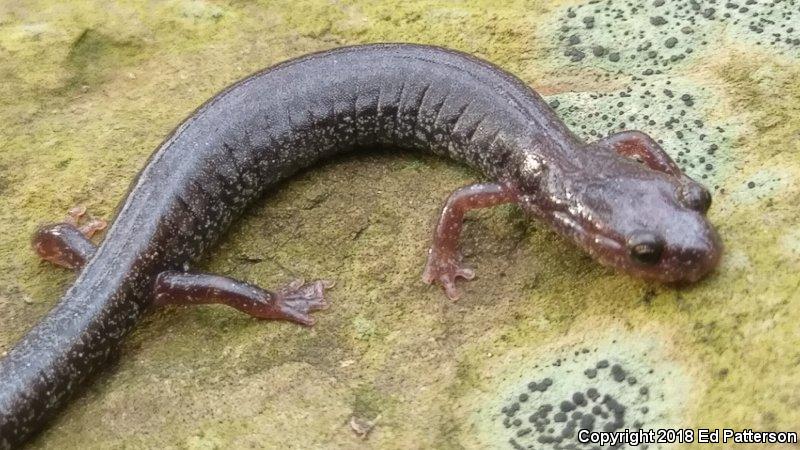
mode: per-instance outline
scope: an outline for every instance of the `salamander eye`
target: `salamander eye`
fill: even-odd
[[[685,207],[699,212],[704,215],[708,210],[711,204],[711,194],[702,186],[695,183],[690,183],[680,187],[678,191],[678,201]]]
[[[640,263],[648,265],[655,265],[660,259],[663,252],[664,245],[662,240],[653,233],[645,231],[639,231],[632,234],[628,239],[627,245],[632,258]]]

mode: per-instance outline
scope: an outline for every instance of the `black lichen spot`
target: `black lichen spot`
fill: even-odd
[[[614,364],[611,368],[611,373],[614,380],[618,382],[621,382],[625,380],[627,374],[619,364]]]
[[[584,59],[586,55],[585,54],[585,53],[579,50],[575,50],[571,55],[571,61],[576,62],[578,62]]]
[[[581,418],[580,425],[580,429],[591,430],[589,431],[593,430],[595,420],[595,416],[593,415],[585,415]]]

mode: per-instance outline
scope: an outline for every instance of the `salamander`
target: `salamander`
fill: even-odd
[[[463,264],[457,243],[464,214],[469,210],[510,202],[575,243],[601,263],[639,277],[666,283],[698,281],[718,264],[722,250],[719,236],[705,215],[712,201],[708,190],[685,174],[652,137],[638,131],[623,131],[588,144],[571,132],[538,94],[513,75],[488,62],[460,52],[432,46],[404,44],[373,44],[332,49],[280,63],[231,85],[202,105],[167,137],[135,179],[99,247],[88,239],[103,223],[77,224],[82,211],[74,211],[69,221],[38,229],[33,241],[37,254],[51,262],[81,270],[76,280],[52,310],[17,343],[0,363],[0,448],[18,446],[39,430],[102,365],[148,309],[157,305],[223,303],[256,317],[313,324],[312,312],[329,306],[324,294],[331,282],[292,283],[273,292],[230,278],[188,270],[251,201],[295,172],[332,156],[360,149],[382,148],[431,152],[474,167],[489,181],[458,189],[444,204],[422,276],[423,282],[440,284],[449,298],[458,299],[456,278],[473,279],[475,271]]]

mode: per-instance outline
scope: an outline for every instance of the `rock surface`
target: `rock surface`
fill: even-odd
[[[621,128],[638,128],[654,135],[691,175],[705,182],[715,193],[710,215],[727,246],[722,265],[710,278],[684,289],[651,284],[613,273],[510,206],[471,214],[462,247],[480,277],[464,287],[465,297],[454,305],[418,280],[436,212],[447,193],[479,176],[449,162],[422,155],[369,154],[339,159],[301,174],[249,210],[201,265],[205,269],[273,287],[295,277],[336,279],[332,308],[318,314],[314,329],[253,320],[224,307],[168,308],[151,314],[127,340],[116,361],[35,440],[33,447],[65,449],[123,447],[174,448],[256,447],[313,448],[549,448],[575,441],[568,433],[592,421],[596,429],[665,426],[790,430],[800,422],[800,182],[800,15],[797,1],[587,1],[361,2],[309,0],[256,3],[173,0],[158,2],[0,2],[0,339],[0,354],[51,308],[75,276],[39,261],[29,249],[29,237],[37,224],[60,219],[68,208],[83,202],[95,216],[111,217],[128,184],[163,137],[200,103],[236,79],[287,58],[340,45],[381,41],[401,41],[445,45],[482,56],[513,72],[540,91],[574,130],[591,139]]]

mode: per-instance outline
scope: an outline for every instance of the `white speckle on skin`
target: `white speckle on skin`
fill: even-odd
[[[522,166],[522,170],[525,174],[533,176],[537,175],[541,172],[542,168],[542,163],[540,159],[535,155],[531,152],[526,152],[523,162]]]

